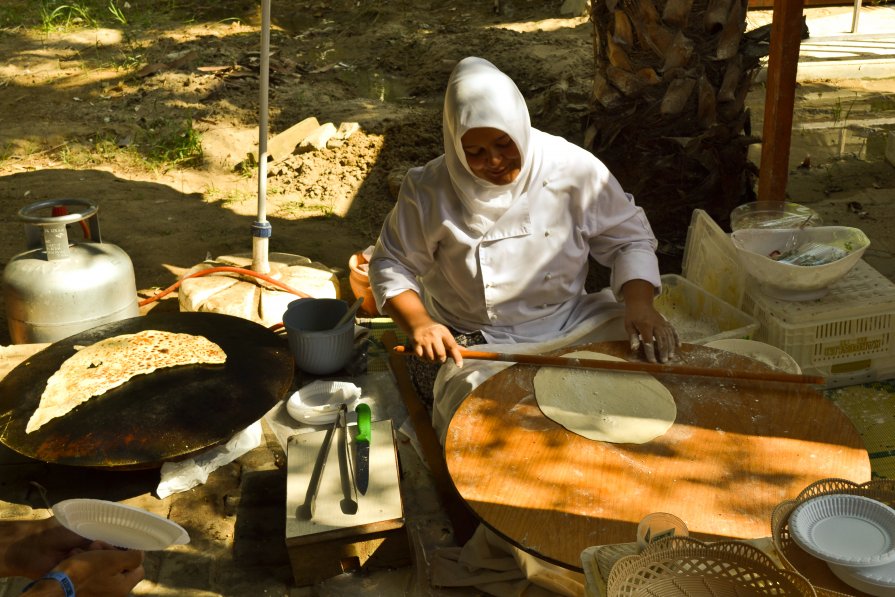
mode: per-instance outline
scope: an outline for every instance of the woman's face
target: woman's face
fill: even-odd
[[[497,185],[509,184],[515,180],[521,170],[521,158],[519,150],[509,135],[500,130],[492,128],[472,128],[462,136],[461,143],[468,164],[471,170],[477,177]]]

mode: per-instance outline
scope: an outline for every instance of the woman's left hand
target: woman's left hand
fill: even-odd
[[[625,328],[629,336],[631,349],[637,352],[642,346],[644,355],[649,362],[665,362],[674,359],[676,350],[681,344],[678,334],[673,325],[664,318],[655,308],[652,301],[654,289],[652,285],[642,280],[631,280],[624,285],[622,289],[625,297]]]

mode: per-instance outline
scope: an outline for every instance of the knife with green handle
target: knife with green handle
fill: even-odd
[[[357,459],[356,484],[358,490],[362,495],[366,493],[369,481],[369,451],[371,439],[371,411],[369,405],[362,403],[357,405],[355,410],[357,415],[357,433],[355,437],[355,444]]]

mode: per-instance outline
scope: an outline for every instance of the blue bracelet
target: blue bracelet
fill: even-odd
[[[55,580],[59,582],[63,590],[65,597],[76,597],[74,586],[71,580],[66,573],[59,571],[51,571],[42,577],[31,582],[23,588],[22,593],[27,591],[38,582],[45,580]]]

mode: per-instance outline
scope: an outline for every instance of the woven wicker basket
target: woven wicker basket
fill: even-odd
[[[771,526],[773,541],[783,563],[789,570],[800,573],[810,581],[819,597],[850,597],[856,595],[865,595],[837,578],[829,568],[826,562],[807,553],[794,542],[789,533],[789,517],[796,507],[807,500],[821,495],[838,494],[858,495],[878,500],[895,508],[895,480],[874,480],[860,485],[850,481],[841,479],[823,479],[809,485],[795,499],[782,502],[772,511]]]
[[[687,537],[671,537],[648,546],[638,555],[621,558],[611,569],[607,583],[608,597],[752,597],[770,595],[781,597],[803,597],[816,595],[810,583],[798,573],[778,568],[771,559],[760,550],[748,544],[732,541],[706,543]]]

